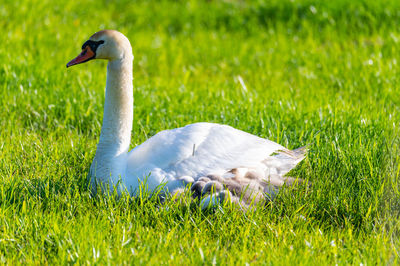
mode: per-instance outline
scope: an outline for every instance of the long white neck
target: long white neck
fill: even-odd
[[[92,180],[97,177],[97,181],[106,182],[112,181],[111,184],[115,184],[119,178],[124,178],[126,165],[126,157],[130,144],[133,115],[133,96],[132,73],[132,65],[133,57],[131,53],[126,55],[122,59],[110,61],[107,67],[107,76],[104,111],[103,122],[101,130],[100,139],[97,148],[95,157],[91,167],[91,172]]]
[[[107,76],[104,111],[103,122],[101,131],[100,140],[98,145],[97,152],[100,152],[107,148],[108,155],[112,154],[117,155],[127,152],[129,147],[131,135],[133,114],[133,97],[132,74],[132,59],[127,59],[122,59],[109,62],[107,68]]]

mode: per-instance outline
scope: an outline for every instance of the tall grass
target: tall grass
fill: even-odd
[[[150,263],[233,264],[256,263],[290,264],[398,263],[399,233],[399,122],[400,2],[394,0],[324,1],[299,0],[291,1],[63,1],[44,1],[20,0],[3,2],[0,6],[0,107],[0,260],[4,263]],[[196,203],[189,200],[160,202],[148,197],[92,196],[87,189],[86,176],[93,156],[101,127],[105,80],[105,62],[92,62],[66,70],[64,65],[79,52],[82,43],[94,32],[106,28],[118,29],[131,39],[134,53],[134,86],[135,108],[132,148],[159,131],[201,121],[224,123],[293,148],[306,144],[310,146],[309,156],[292,174],[311,181],[312,188],[284,189],[275,201],[253,212],[244,212],[236,206],[221,206],[213,210],[201,211]],[[247,90],[243,89],[238,79],[244,80]]]

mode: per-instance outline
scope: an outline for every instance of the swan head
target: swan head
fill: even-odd
[[[75,58],[66,64],[67,68],[68,67],[78,64],[84,63],[91,60],[96,59],[105,59],[111,61],[117,60],[128,59],[133,60],[132,49],[129,40],[121,33],[117,31],[113,30],[102,30],[92,35],[82,46],[82,52]]]

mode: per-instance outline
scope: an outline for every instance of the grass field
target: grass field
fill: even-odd
[[[400,124],[400,0],[321,1],[317,0],[223,1],[84,1],[16,0],[3,2],[0,6],[0,166],[0,263],[58,264],[79,263],[188,264],[361,264],[399,264],[400,204]],[[309,144],[309,157],[291,174],[313,182],[311,188],[285,189],[267,207],[243,213],[237,206],[221,206],[214,210],[202,211],[193,203],[169,201],[162,206],[152,199],[108,196],[92,196],[87,189],[86,178],[100,132],[106,73],[104,60],[66,69],[65,64],[79,53],[81,45],[92,33],[105,28],[118,29],[131,39],[134,55],[134,86],[135,108],[132,148],[159,131],[201,121],[224,123],[293,148]],[[239,83],[242,78],[247,90]]]

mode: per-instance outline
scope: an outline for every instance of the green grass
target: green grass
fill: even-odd
[[[227,1],[49,1],[18,0],[3,2],[0,6],[0,162],[0,262],[5,263],[65,264],[70,263],[117,263],[266,264],[399,264],[400,166],[399,161],[400,79],[400,2],[396,0],[322,1],[315,0]],[[195,203],[169,201],[162,206],[153,199],[90,195],[85,180],[95,149],[101,126],[106,73],[104,61],[92,62],[66,70],[65,64],[79,53],[81,45],[92,33],[105,28],[117,29],[127,35],[133,45],[135,109],[132,148],[159,131],[199,121],[224,123],[293,148],[310,144],[309,156],[292,174],[312,181],[312,188],[286,189],[267,207],[244,213],[236,206],[221,206],[212,211],[201,211]],[[239,76],[245,81],[247,91],[238,83]]]

